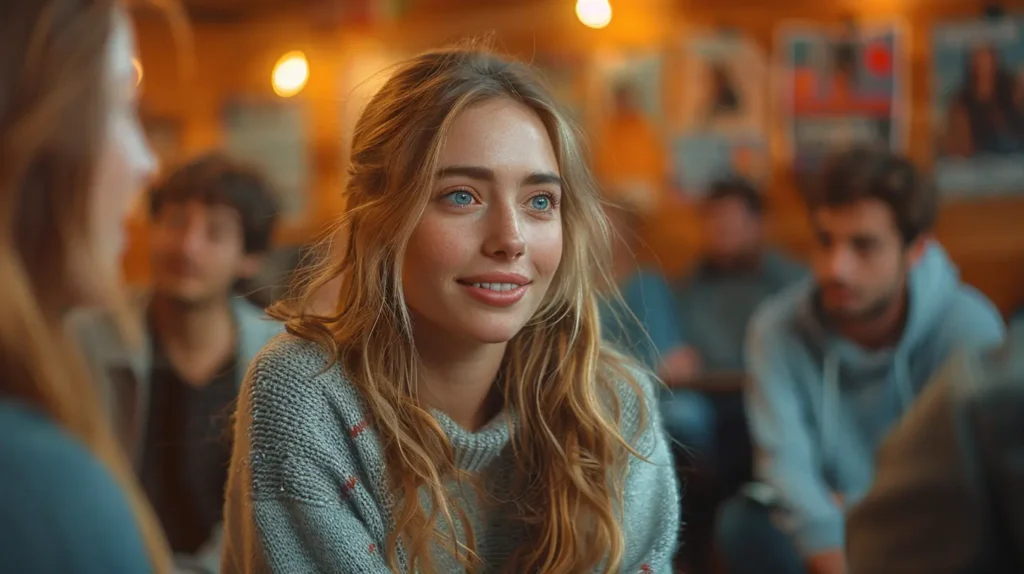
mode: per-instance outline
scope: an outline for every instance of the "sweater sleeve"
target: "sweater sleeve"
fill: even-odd
[[[623,509],[626,550],[621,573],[673,573],[672,563],[680,533],[680,497],[675,467],[660,420],[659,410],[654,400],[654,382],[644,376],[641,381],[645,401],[644,428],[636,442],[636,449],[645,459],[632,456],[628,465]],[[637,419],[639,400],[625,401],[624,420]]]
[[[287,358],[272,351],[256,358],[242,387],[234,433],[234,444],[225,505],[225,538],[221,569],[224,574],[237,573],[389,573],[383,554],[382,540],[372,535],[368,523],[374,519],[372,496],[366,492],[364,477],[357,475],[354,454],[345,434],[328,430],[347,428],[314,383],[315,374],[290,370]],[[321,451],[329,445],[332,453]]]

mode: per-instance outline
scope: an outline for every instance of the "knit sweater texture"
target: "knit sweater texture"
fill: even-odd
[[[367,418],[364,400],[337,364],[325,370],[328,359],[314,343],[283,334],[270,343],[252,363],[240,396],[225,508],[226,536],[222,565],[223,573],[389,573],[384,550],[392,525],[392,495],[388,492],[384,459],[379,437]],[[645,458],[630,457],[626,478],[622,516],[625,551],[621,572],[670,573],[679,531],[680,505],[675,470],[660,423],[649,380],[644,382],[647,427],[638,435],[639,400],[626,385],[620,395],[624,437],[638,437],[634,446]],[[509,557],[532,539],[528,527],[517,519],[512,485],[517,463],[509,440],[517,425],[503,413],[478,432],[468,432],[438,410],[433,413],[451,441],[457,467],[484,478],[485,504],[472,486],[449,485],[449,491],[466,514],[485,573],[503,572]],[[438,572],[465,571],[445,551],[433,552]],[[461,539],[464,535],[462,525],[456,524]]]

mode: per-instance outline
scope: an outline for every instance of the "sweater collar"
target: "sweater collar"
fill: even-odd
[[[503,410],[481,429],[475,432],[471,432],[463,428],[441,411],[435,409],[431,412],[450,440],[454,451],[456,465],[460,470],[470,473],[478,473],[484,470],[505,451],[511,440],[512,433],[518,425],[518,417],[507,409]]]

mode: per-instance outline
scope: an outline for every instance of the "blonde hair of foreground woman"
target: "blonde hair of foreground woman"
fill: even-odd
[[[170,571],[169,552],[158,523],[142,493],[102,411],[96,389],[62,331],[63,314],[70,308],[82,305],[116,308],[120,299],[117,287],[122,236],[121,225],[132,197],[155,166],[135,115],[135,81],[131,60],[134,49],[129,20],[121,4],[113,0],[4,0],[0,5],[0,278],[0,397],[22,400],[41,410],[78,439],[107,466],[122,487],[138,521],[155,572]]]
[[[303,294],[270,310],[293,334],[320,344],[336,357],[368,405],[383,448],[392,490],[398,493],[392,515],[399,530],[391,533],[387,548],[389,566],[397,572],[397,545],[404,549],[410,567],[432,572],[431,544],[445,544],[455,555],[466,556],[449,547],[454,537],[429,526],[441,520],[452,533],[457,512],[440,479],[457,473],[447,436],[417,396],[418,366],[409,311],[403,293],[403,263],[410,238],[432,197],[442,148],[453,123],[461,111],[488,100],[504,97],[524,105],[540,117],[554,148],[563,186],[560,204],[564,242],[561,262],[543,303],[528,324],[509,342],[497,380],[523,382],[504,386],[504,403],[515,410],[522,425],[513,440],[518,466],[537,494],[521,519],[535,525],[536,543],[520,549],[508,571],[578,572],[601,565],[609,572],[618,572],[624,551],[624,535],[619,519],[628,457],[639,455],[621,433],[617,390],[625,380],[640,397],[637,368],[626,357],[602,345],[596,292],[616,293],[610,274],[610,230],[596,186],[588,169],[578,133],[528,66],[501,58],[474,45],[424,54],[400,65],[367,106],[355,128],[346,198],[349,206],[341,224],[342,252],[304,284]],[[321,309],[322,289],[339,286],[336,313],[326,316],[301,310]],[[416,490],[424,490],[430,501],[422,505]],[[641,412],[640,430],[646,426],[647,412]]]

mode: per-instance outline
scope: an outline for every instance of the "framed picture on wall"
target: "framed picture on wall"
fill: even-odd
[[[838,25],[786,24],[777,32],[777,82],[786,129],[786,141],[793,169],[799,181],[818,170],[828,155],[836,150],[857,145],[882,146],[897,152],[905,152],[908,144],[907,72],[904,27],[895,21],[874,23],[850,23]]]
[[[670,138],[673,177],[676,187],[689,197],[701,197],[713,180],[721,177],[740,176],[760,185],[766,183],[770,174],[767,125],[769,63],[767,56],[756,43],[738,33],[717,32],[693,36],[683,43],[681,58],[684,73],[679,79],[681,84],[678,121]]]
[[[537,55],[532,62],[533,66],[537,68],[558,102],[574,121],[582,125],[585,119],[587,59],[579,53],[543,53]]]
[[[651,213],[661,202],[670,177],[662,107],[662,89],[663,55],[660,50],[650,51],[598,51],[593,58],[593,72],[588,83],[588,131],[591,135],[592,163],[603,192],[606,196],[641,213]]]
[[[1024,17],[1006,17],[939,24],[932,30],[932,127],[935,174],[938,187],[946,196],[969,197],[1007,193],[1024,194]]]
[[[311,153],[307,125],[307,106],[302,98],[279,99],[273,98],[240,98],[228,102],[223,108],[224,148],[229,155],[260,169],[272,184],[279,196],[282,220],[286,223],[302,223],[306,218],[310,198],[311,174]]]
[[[620,96],[628,92],[633,104],[639,107],[643,114],[653,121],[659,121],[663,116],[663,86],[662,79],[664,58],[660,50],[645,50],[643,51],[600,51],[596,53],[593,60],[597,85],[595,107],[598,114],[603,116],[616,111],[616,106],[622,103]]]

